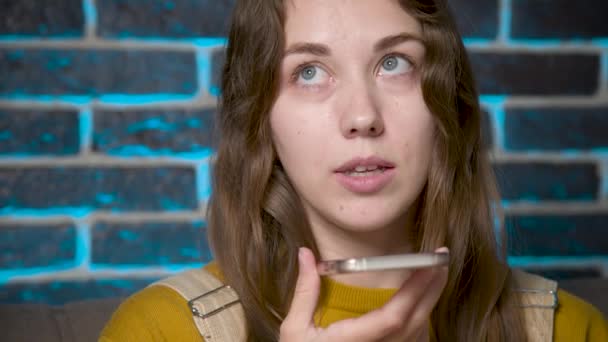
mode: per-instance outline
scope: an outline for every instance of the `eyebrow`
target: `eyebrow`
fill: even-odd
[[[423,45],[424,45],[424,41],[419,37],[415,35],[409,33],[401,33],[383,38],[374,45],[374,51],[377,52],[381,51],[386,50],[399,44],[404,42],[411,41],[415,41]]]
[[[330,50],[328,46],[323,44],[315,43],[294,43],[285,51],[284,56],[287,56],[293,54],[310,54],[318,56],[326,56],[330,55]]]
[[[322,57],[331,55],[331,50],[328,45],[317,43],[310,43],[295,43],[289,46],[284,53],[284,57],[293,54],[309,54]],[[384,37],[374,44],[374,51],[377,52],[385,50],[404,42],[409,41],[416,41],[424,45],[423,40],[417,36],[406,32]]]

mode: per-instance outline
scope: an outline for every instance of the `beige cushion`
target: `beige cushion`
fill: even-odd
[[[77,341],[97,341],[100,332],[122,300],[121,298],[91,300],[69,303],[63,306],[51,306],[40,304],[8,304],[0,305],[0,328],[3,340],[12,342],[23,341],[64,341],[68,342]]]

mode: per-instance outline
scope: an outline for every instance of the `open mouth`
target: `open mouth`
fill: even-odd
[[[340,184],[353,193],[362,194],[371,194],[380,191],[389,184],[396,174],[395,170],[395,166],[386,163],[383,165],[379,163],[375,163],[366,165],[361,165],[360,162],[357,166],[351,165],[336,173],[337,178],[336,179]]]
[[[354,169],[350,170],[344,172],[345,175],[355,177],[363,177],[376,175],[384,173],[387,169],[390,169],[387,167],[374,165],[372,166],[358,166]]]
[[[395,170],[396,165],[388,161],[376,156],[372,156],[365,158],[354,158],[344,164],[334,171],[338,182],[348,190],[354,193],[361,194],[370,194],[375,193],[381,190],[392,181],[396,174]]]

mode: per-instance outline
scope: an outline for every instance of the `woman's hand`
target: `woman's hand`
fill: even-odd
[[[311,251],[306,248],[299,248],[299,265],[300,269],[295,291],[290,310],[280,328],[280,341],[287,342],[295,342],[314,341],[318,342],[331,341],[359,341],[363,342],[376,341],[428,341],[428,321],[430,313],[440,297],[447,280],[447,266],[422,269],[414,271],[390,300],[382,307],[357,318],[339,321],[326,328],[315,327],[313,319],[320,291],[320,278],[317,272],[315,258]],[[444,247],[437,251],[447,251]]]

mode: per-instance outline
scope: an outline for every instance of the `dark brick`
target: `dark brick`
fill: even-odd
[[[608,107],[590,107],[585,108],[515,108],[507,109],[505,120],[505,148],[513,150],[549,150],[572,149],[585,149],[604,148],[608,147]]]
[[[145,0],[106,0],[98,2],[99,32],[101,36],[110,37],[128,37],[132,36],[147,37],[161,36],[166,37],[196,37],[205,36],[210,37],[227,36],[228,30],[229,17],[234,5],[235,0]]]
[[[492,148],[493,144],[493,129],[491,123],[491,119],[488,112],[485,110],[482,111],[481,121],[482,137],[483,145],[487,148]]]
[[[512,0],[512,13],[511,30],[513,38],[545,39],[549,38],[566,39],[574,39],[600,37],[608,37],[608,3],[604,0],[581,0],[577,1],[567,0],[546,0],[542,1]]]
[[[10,284],[0,287],[0,303],[16,304],[23,303],[41,303],[55,305],[62,305],[74,301],[93,299],[126,297],[155,281],[158,278],[145,278],[143,279],[108,279],[76,281],[56,281],[40,283],[22,283]]]
[[[536,274],[555,280],[578,279],[582,278],[586,279],[591,278],[601,278],[602,276],[601,270],[598,268],[589,267],[579,268],[565,268],[562,267],[558,268],[526,268],[525,271]]]
[[[0,2],[0,35],[12,35],[35,36],[49,37],[54,36],[82,36],[84,25],[84,18],[81,0],[44,0],[40,1],[28,0],[4,0]]]
[[[514,238],[514,242],[509,245],[509,254],[519,256],[589,256],[608,255],[608,214],[589,214],[587,215],[512,215],[506,217],[506,225],[510,236]]]
[[[124,154],[131,155],[176,153],[183,152],[202,152],[214,148],[214,121],[215,109],[207,110],[152,110],[130,111],[103,111],[95,112],[94,121],[93,150],[110,154]]]
[[[544,200],[561,201],[565,200],[576,201],[590,201],[596,199],[600,183],[596,165],[589,163],[551,163],[531,162],[527,163],[495,163],[495,168],[503,200],[516,200],[535,201]]]
[[[13,269],[39,267],[45,267],[62,266],[70,263],[75,264],[76,234],[75,228],[71,223],[38,225],[28,224],[8,224],[4,223],[0,225],[0,269]]]
[[[72,155],[79,153],[80,138],[78,113],[74,111],[14,110],[0,109],[0,154],[19,155],[25,154],[42,155]]]
[[[211,261],[211,254],[206,238],[206,231],[204,222],[144,223],[133,224],[101,222],[94,225],[92,235],[92,263],[103,265],[158,265],[185,264]]]
[[[603,312],[604,317],[608,317],[608,296],[603,295],[606,291],[606,286],[608,286],[608,278],[604,276],[603,278],[593,278],[585,280],[573,278],[574,279],[564,279],[559,282],[559,288],[563,289],[573,294],[590,303]]]
[[[449,4],[454,14],[457,24],[462,36],[466,38],[475,38],[492,39],[496,38],[498,30],[498,0],[471,1],[469,0],[450,0]]]
[[[61,208],[65,210],[85,210],[98,209],[118,211],[150,211],[196,209],[197,204],[194,168],[186,167],[157,167],[153,168],[111,167],[88,168],[82,167],[55,167],[51,168],[0,168],[0,208],[11,209],[40,209]]]
[[[226,51],[223,49],[219,49],[214,51],[211,57],[212,66],[211,85],[210,93],[214,95],[219,95],[221,91],[222,75],[224,66],[226,59]]]
[[[94,96],[110,93],[129,94],[129,95],[154,93],[191,95],[195,93],[197,85],[195,58],[192,52],[149,51],[137,50],[72,50],[50,49],[0,49],[0,95],[87,95]]]
[[[469,55],[478,83],[481,94],[501,95],[592,95],[598,89],[600,61],[599,55],[593,54],[558,53],[508,53],[476,52]]]

